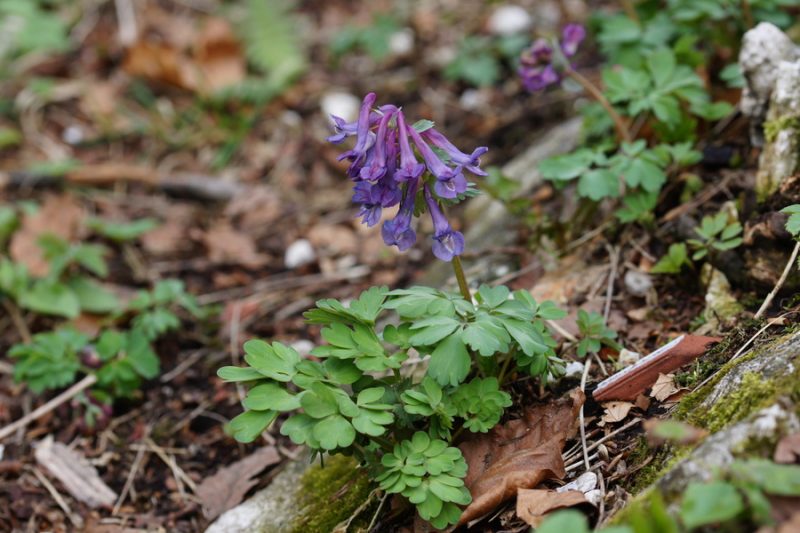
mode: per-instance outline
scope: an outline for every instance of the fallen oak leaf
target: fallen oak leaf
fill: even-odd
[[[477,434],[458,445],[469,467],[464,485],[470,490],[473,501],[463,512],[458,525],[462,525],[490,512],[503,502],[515,497],[519,489],[530,489],[547,479],[562,479],[566,474],[561,453],[567,438],[576,432],[575,423],[578,412],[585,399],[583,392],[575,388],[567,397],[547,404],[534,406],[526,410],[524,417],[496,427],[486,434]]]
[[[611,401],[603,404],[605,411],[601,419],[603,422],[610,423],[615,423],[624,420],[628,415],[630,411],[635,406],[632,402],[618,401]]]
[[[267,446],[261,448],[251,455],[241,460],[220,469],[214,474],[204,480],[197,488],[196,494],[202,505],[205,518],[211,520],[242,502],[245,495],[258,481],[252,478],[262,471],[266,467],[280,462],[281,458],[274,446]]]
[[[519,489],[517,498],[516,511],[518,517],[534,528],[538,528],[548,513],[560,509],[576,506],[587,502],[584,493],[575,490],[559,492],[550,490],[528,489]]]
[[[662,402],[680,390],[674,383],[674,374],[659,374],[658,378],[651,388],[650,396],[660,402]]]

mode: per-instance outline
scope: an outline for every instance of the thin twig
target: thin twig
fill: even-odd
[[[554,320],[546,320],[547,324],[563,337],[569,341],[573,343],[577,343],[578,339]]]
[[[0,441],[12,434],[17,430],[25,427],[31,422],[43,416],[74,397],[97,382],[97,378],[93,373],[85,377],[80,381],[42,406],[38,408],[14,422],[0,429]]]
[[[184,482],[195,493],[197,489],[197,485],[178,465],[174,458],[170,456],[150,438],[148,437],[143,440],[150,448],[171,470],[176,480],[179,492],[185,497],[182,488]]]
[[[50,494],[58,505],[77,529],[83,529],[84,524],[82,518],[73,512],[66,501],[53,485],[39,469],[35,467],[31,468],[31,470],[36,477]]]
[[[233,303],[232,314],[230,325],[230,333],[229,346],[231,358],[234,366],[239,366],[240,361],[239,354],[239,346],[240,322],[242,305],[241,301]],[[241,382],[236,382],[236,389],[240,402],[243,402],[245,398],[245,392]]]
[[[640,418],[636,418],[617,429],[595,442],[587,448],[587,451],[590,452],[596,449],[603,443],[612,438],[618,434],[628,429],[641,422],[643,420]],[[577,454],[573,453],[569,453],[564,459],[565,462],[571,460]]]
[[[140,447],[137,451],[137,453],[121,493],[112,510],[112,515],[117,515],[121,507],[128,495],[133,485],[134,480],[140,467],[145,451],[150,451],[143,447]]]
[[[138,32],[137,28],[135,12],[131,0],[114,0],[118,24],[118,36],[120,44],[125,47],[133,45],[137,39]]]
[[[614,124],[620,141],[629,143],[633,141],[627,125],[603,94],[594,84],[581,74],[572,68],[566,68],[565,73],[585,89],[590,95],[594,99],[601,105],[612,120]]]
[[[613,295],[614,284],[617,274],[619,254],[619,249],[606,244],[606,248],[609,254],[610,260],[609,274],[606,295],[604,310],[604,323],[607,325],[611,307],[611,303]]]
[[[7,298],[3,298],[2,302],[20,336],[24,343],[29,344],[31,341],[31,333],[18,307],[14,302]]]
[[[800,252],[800,240],[795,245],[789,260],[786,265],[777,283],[773,289],[768,295],[757,312],[754,316],[754,319],[758,319],[762,317],[769,307],[773,300],[784,284],[798,257],[798,252]]]
[[[388,496],[388,493],[385,493],[381,499],[374,515],[369,524],[367,528],[367,532],[370,532],[375,525],[376,522],[382,508]]]
[[[582,405],[579,414],[579,418],[581,441],[583,453],[583,457],[586,470],[589,471],[591,467],[586,439],[585,423],[584,416],[584,405]],[[591,360],[587,358],[585,365],[581,381],[581,391],[585,391],[585,387],[591,365]]]

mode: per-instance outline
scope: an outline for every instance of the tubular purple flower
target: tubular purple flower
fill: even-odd
[[[545,39],[541,38],[533,42],[533,44],[527,49],[523,51],[520,60],[522,65],[532,67],[530,66],[544,65],[548,64],[552,61],[553,49],[549,42]]]
[[[532,92],[542,90],[551,85],[558,83],[561,78],[552,65],[548,65],[543,67],[536,67],[532,68],[520,67],[518,72],[521,78],[523,85],[527,90]]]
[[[366,181],[361,181],[355,184],[352,200],[355,203],[361,204],[361,208],[358,214],[362,218],[362,222],[371,227],[375,225],[379,222],[383,208],[390,207],[399,203],[401,196],[401,191],[391,176],[386,176],[374,183]]]
[[[385,243],[390,246],[397,246],[400,251],[405,251],[411,247],[416,241],[416,234],[411,225],[417,193],[419,186],[419,178],[412,181],[409,181],[404,199],[398,212],[394,219],[384,222],[382,229],[382,236]]]
[[[345,140],[349,136],[355,135],[357,131],[357,123],[348,123],[342,118],[335,115],[329,115],[333,123],[335,134],[327,137],[327,141],[333,144],[339,144]]]
[[[586,36],[586,30],[582,25],[573,23],[565,26],[562,31],[561,49],[565,56],[570,57],[574,56],[577,52],[578,48]]]
[[[399,139],[400,157],[400,166],[394,175],[395,180],[402,181],[414,180],[421,176],[425,169],[425,165],[417,161],[413,151],[409,143],[406,124],[404,115],[402,111],[398,111],[397,116],[397,127]]]
[[[422,133],[422,136],[428,140],[434,145],[446,153],[452,162],[465,168],[472,173],[479,176],[485,176],[488,174],[479,168],[480,162],[480,156],[488,151],[488,147],[478,147],[469,155],[462,152],[447,139],[445,135],[433,128],[431,128]]]
[[[450,199],[455,198],[466,190],[466,181],[460,167],[452,168],[448,167],[433,151],[425,142],[417,131],[412,127],[407,127],[406,129],[422,156],[428,169],[434,176],[437,179],[436,190],[441,197]]]
[[[425,199],[433,222],[434,228],[433,242],[432,249],[435,256],[441,260],[446,261],[452,261],[453,257],[463,254],[465,241],[463,235],[459,232],[453,230],[430,191],[426,184],[424,188]]]
[[[357,175],[365,160],[367,155],[367,151],[372,147],[375,141],[375,135],[370,130],[370,120],[371,110],[376,100],[376,93],[368,93],[363,100],[357,124],[356,137],[356,143],[353,149],[339,156],[338,160],[348,159],[353,162],[347,173],[352,176]]]
[[[392,112],[387,112],[380,120],[374,146],[363,167],[359,170],[359,175],[361,179],[369,181],[375,181],[379,179],[386,173],[387,149],[387,132],[388,124],[395,114]]]

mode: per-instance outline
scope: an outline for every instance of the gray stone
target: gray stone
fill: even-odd
[[[783,61],[777,66],[775,82],[764,127],[766,142],[759,159],[759,166],[756,176],[756,192],[759,199],[763,200],[779,190],[782,182],[796,173],[800,168],[800,61],[791,62]]]
[[[291,525],[302,510],[301,506],[297,505],[295,494],[300,484],[300,480],[304,472],[311,466],[307,460],[290,461],[267,487],[254,495],[243,503],[224,513],[207,528],[205,533],[251,533],[255,532],[288,533]]]
[[[796,61],[800,55],[798,49],[788,36],[773,24],[766,22],[762,22],[744,34],[739,59],[739,64],[747,84],[743,90],[740,107],[742,112],[751,119],[751,134],[754,144],[761,145],[763,138],[761,134],[761,124],[766,116],[768,104],[776,82],[778,66],[782,61]]]

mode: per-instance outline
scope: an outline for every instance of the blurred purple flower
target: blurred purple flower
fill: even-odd
[[[382,227],[382,236],[385,243],[390,246],[397,246],[400,251],[405,251],[411,247],[416,241],[416,234],[411,225],[417,193],[419,186],[419,180],[415,179],[408,186],[405,197],[395,218],[391,220],[385,221]]]
[[[562,31],[561,51],[568,57],[571,57],[575,55],[579,46],[586,37],[586,30],[582,25],[573,23],[565,26]]]
[[[586,37],[586,32],[583,26],[578,24],[569,24],[562,29],[562,40],[558,43],[558,50],[545,39],[538,39],[527,49],[522,52],[518,72],[524,87],[531,92],[542,90],[551,85],[559,83],[562,78],[561,73],[565,68],[570,68],[567,58],[574,56],[577,52],[579,46]]]

